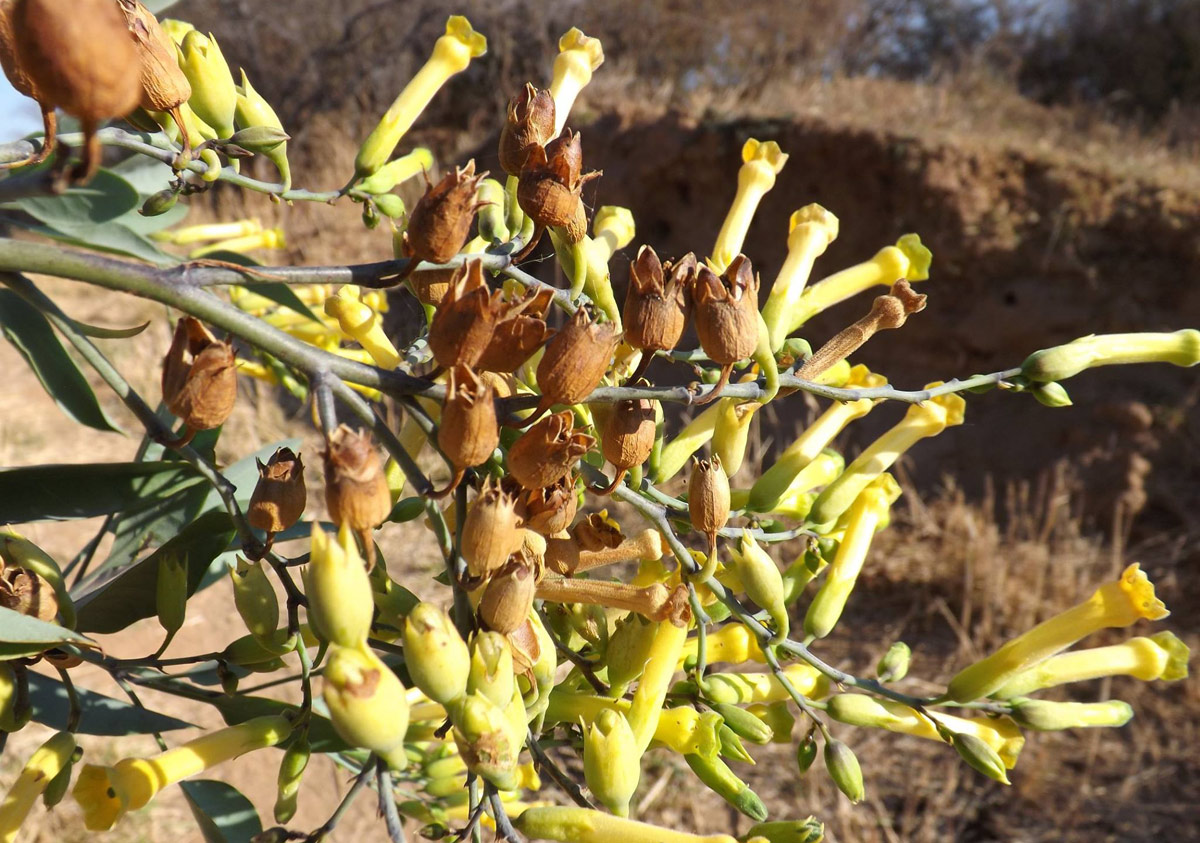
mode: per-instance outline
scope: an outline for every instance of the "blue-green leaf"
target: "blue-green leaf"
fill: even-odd
[[[200,779],[181,782],[181,788],[206,843],[247,843],[256,835],[262,832],[262,824],[252,803],[235,788],[221,781]]]
[[[90,646],[90,642],[85,637],[54,623],[43,621],[7,608],[0,607],[0,659],[4,660],[32,655],[65,643],[74,643]]]
[[[0,325],[4,334],[30,366],[46,391],[66,414],[77,422],[105,432],[121,432],[120,428],[108,417],[77,365],[64,349],[44,315],[11,290],[0,289]]]
[[[189,722],[146,709],[100,694],[77,685],[75,690],[80,704],[80,718],[76,733],[104,736],[116,736],[153,733],[193,727]],[[33,719],[42,724],[58,730],[67,729],[70,705],[66,686],[57,679],[30,671],[28,675],[29,692],[33,711]]]
[[[145,497],[146,478],[156,477],[156,495],[166,496],[203,481],[188,464],[176,462],[150,463],[114,463],[34,466],[0,470],[0,523],[22,523],[41,520],[63,520],[93,517],[138,507]]]

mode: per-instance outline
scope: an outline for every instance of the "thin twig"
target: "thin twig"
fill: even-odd
[[[578,805],[585,808],[596,809],[595,804],[591,802],[577,783],[558,766],[541,745],[537,736],[530,729],[527,733],[527,744],[536,768],[552,780]]]
[[[403,824],[398,812],[392,786],[390,773],[386,762],[381,758],[376,758],[375,762],[379,809],[384,819],[387,832],[392,843],[406,843],[406,837],[404,831]]]

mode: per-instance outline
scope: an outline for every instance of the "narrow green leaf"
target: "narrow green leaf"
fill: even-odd
[[[73,187],[58,195],[26,197],[7,204],[5,208],[16,208],[55,228],[60,223],[85,223],[98,224],[113,220],[128,212],[136,209],[140,204],[140,198],[137,190],[130,182],[110,170],[102,169],[85,185]]]
[[[81,333],[89,337],[105,339],[124,339],[134,337],[141,333],[151,324],[150,320],[128,328],[109,328],[92,325],[75,320],[71,320],[73,327]]]
[[[46,391],[66,414],[77,422],[105,432],[123,432],[104,411],[79,368],[62,346],[48,321],[41,312],[11,290],[0,290],[0,325],[4,334],[30,366]]]
[[[37,654],[47,649],[66,643],[75,643],[91,646],[87,638],[57,624],[40,620],[0,606],[0,659],[8,659]]]
[[[176,536],[143,559],[111,575],[88,581],[86,592],[76,597],[79,631],[110,633],[126,628],[138,620],[156,615],[156,589],[160,559],[172,554],[186,562],[188,569],[187,594],[194,594],[213,559],[226,549],[235,533],[231,518],[223,511],[212,511],[200,516]]]
[[[157,477],[160,481],[158,496],[172,494],[202,480],[188,464],[175,462],[115,463],[34,466],[0,470],[0,523],[22,523],[41,520],[63,520],[93,517],[136,507],[144,499],[144,484],[147,477]]]
[[[413,520],[424,513],[425,509],[423,499],[419,497],[409,497],[397,501],[387,519],[392,522],[401,523]]]
[[[235,788],[221,781],[202,779],[181,781],[181,788],[206,843],[246,843],[263,830],[260,819],[252,803]]]
[[[81,716],[76,733],[104,736],[119,736],[160,732],[193,727],[192,723],[127,703],[76,685],[76,692],[80,705]],[[68,693],[63,683],[57,679],[30,671],[28,675],[29,690],[34,720],[59,731],[67,728],[70,707]]]

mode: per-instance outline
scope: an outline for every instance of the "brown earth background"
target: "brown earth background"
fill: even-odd
[[[926,69],[905,73],[881,59],[870,26],[880,9],[901,16],[939,3],[586,3],[282,2],[263,4],[202,0],[180,4],[176,13],[216,32],[231,63],[241,63],[290,128],[297,183],[319,189],[343,184],[359,140],[424,56],[448,13],[462,11],[490,38],[489,55],[448,86],[405,143],[431,145],[444,167],[474,157],[480,168],[498,170],[494,142],[505,99],[525,78],[546,82],[557,36],[573,23],[603,39],[608,58],[571,120],[583,133],[587,165],[605,171],[586,201],[630,207],[642,242],[667,256],[708,249],[733,194],[740,147],[748,137],[776,140],[791,158],[763,203],[744,248],[766,280],[784,257],[787,216],[814,201],[839,215],[842,233],[818,264],[818,275],[863,259],[907,231],[917,231],[935,254],[928,308],[901,330],[875,339],[858,358],[903,387],[1017,365],[1028,352],[1088,333],[1200,327],[1200,169],[1186,96],[1172,108],[1133,114],[1111,98],[1097,102],[1035,100],[1004,36],[928,48]],[[968,396],[967,423],[919,446],[900,466],[906,490],[892,528],[880,536],[840,627],[819,652],[843,667],[864,674],[894,639],[913,645],[912,692],[931,692],[960,666],[1087,594],[1129,561],[1141,561],[1173,613],[1167,624],[1194,649],[1200,642],[1200,384],[1195,371],[1159,366],[1094,371],[1066,384],[1076,405],[1052,411],[1021,395]],[[1119,679],[1051,694],[1054,699],[1128,699],[1137,715],[1125,729],[1030,735],[1009,789],[983,780],[942,746],[875,731],[842,728],[864,767],[869,799],[851,807],[817,770],[801,780],[788,747],[769,747],[744,775],[777,817],[819,815],[831,841],[1200,841],[1198,684],[1194,678],[1170,686]],[[8,346],[0,346],[0,465],[129,459],[137,443],[118,436],[78,436]],[[290,263],[362,262],[389,256],[388,234],[363,230],[354,205],[279,207],[232,191],[196,203],[191,220],[256,216],[287,229]],[[678,759],[655,754],[638,793],[648,819],[695,830],[738,832],[748,826],[705,791]],[[105,345],[136,384],[155,395],[158,357],[167,340],[161,309],[54,282],[47,286],[75,317],[87,321],[159,317],[159,324],[135,341]],[[229,461],[286,435],[303,435],[308,454],[319,450],[304,410],[259,384],[249,384],[217,452]],[[169,655],[217,648],[238,634],[223,585],[194,600],[188,623]],[[380,535],[395,574],[418,593],[430,594],[438,560],[419,532],[392,525]],[[746,480],[811,417],[818,404],[797,398],[761,414]],[[172,794],[108,837],[152,841],[198,839],[181,800]],[[346,777],[326,764],[310,771],[295,828],[319,826],[346,788]],[[277,754],[263,753],[221,771],[269,816]],[[59,556],[71,556],[96,525],[44,523],[26,531]],[[29,840],[85,840],[76,816],[63,809],[38,818]],[[385,839],[365,799],[332,839]],[[805,335],[816,344],[859,315],[861,303],[847,303],[814,320]],[[853,428],[842,443],[851,454],[902,413],[887,407]],[[10,740],[0,768],[3,783],[43,732],[33,727]],[[141,654],[158,627],[143,622],[113,644],[117,655]],[[413,330],[417,310],[397,293],[392,318],[400,339]],[[132,739],[119,746],[88,744],[100,756],[150,748]],[[632,247],[613,262],[620,301]],[[946,3],[941,6],[1011,8],[1019,4]]]

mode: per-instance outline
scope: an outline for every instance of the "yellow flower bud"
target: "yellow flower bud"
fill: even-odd
[[[552,82],[549,89],[555,105],[555,122],[552,137],[560,135],[566,124],[568,116],[580,92],[590,81],[593,73],[604,61],[603,49],[599,39],[588,36],[577,28],[573,27],[559,39],[559,54],[554,61]]]
[[[584,727],[583,760],[587,785],[598,800],[618,816],[628,816],[630,801],[637,787],[640,777],[641,753],[638,749],[633,732],[626,717],[613,709],[604,709],[590,726]]]
[[[811,816],[803,820],[791,821],[780,821],[759,823],[751,827],[744,836],[747,840],[752,840],[757,837],[768,843],[820,843],[824,837],[824,825]]]
[[[765,405],[759,402],[727,398],[719,400],[716,405],[720,410],[713,433],[712,447],[730,477],[735,475],[742,466],[749,439],[750,425],[757,410]]]
[[[8,661],[0,661],[0,731],[11,733],[18,731],[31,720],[32,710],[28,693],[28,683],[25,665],[15,665]]]
[[[1012,702],[1012,717],[1019,725],[1041,731],[1053,731],[1077,728],[1108,727],[1120,727],[1126,725],[1135,713],[1128,703],[1117,700],[1090,703],[1072,702],[1059,702],[1030,699],[1019,699]]]
[[[845,530],[836,555],[826,571],[825,579],[810,605],[805,617],[804,627],[806,635],[822,638],[829,634],[839,619],[864,563],[872,540],[877,531],[887,526],[890,505],[901,495],[901,489],[891,475],[884,473],[864,489],[850,509]]]
[[[558,841],[565,843],[612,843],[617,840],[623,843],[737,843],[734,837],[724,834],[698,835],[613,816],[597,810],[574,807],[550,806],[535,806],[527,809],[514,820],[515,828],[530,839]]]
[[[1149,637],[1135,637],[1117,645],[1067,652],[1052,657],[1013,677],[989,696],[1001,699],[1007,699],[1062,684],[1118,675],[1129,675],[1144,681],[1160,680],[1175,681],[1188,677],[1189,648],[1173,632],[1165,631]]]
[[[997,752],[982,739],[972,734],[962,734],[952,733],[951,742],[953,747],[968,765],[990,778],[1003,784],[1010,785],[1005,766]]]
[[[810,204],[794,212],[789,220],[788,254],[772,286],[762,312],[768,331],[772,351],[778,351],[786,339],[792,313],[796,308],[812,270],[814,262],[838,236],[839,224],[838,218],[818,204]]]
[[[840,740],[830,739],[826,741],[823,755],[827,771],[837,787],[853,803],[859,802],[864,798],[865,792],[861,768],[857,759],[850,747]]]
[[[966,403],[960,395],[948,394],[911,406],[902,420],[869,445],[832,484],[826,487],[814,503],[808,521],[817,524],[825,524],[833,521],[849,508],[863,490],[920,439],[938,434],[947,427],[962,424]],[[936,381],[925,388],[941,385]]]
[[[394,769],[403,769],[408,762],[403,743],[409,720],[409,706],[403,685],[393,672],[363,642],[357,646],[332,645],[324,672],[323,698],[330,712],[330,718],[336,732],[351,745],[367,749],[378,755]]]
[[[195,113],[215,130],[219,138],[228,138],[233,135],[237,96],[236,86],[228,65],[215,38],[210,33],[207,37],[195,29],[185,35],[181,44],[179,63],[192,88],[188,104]]]
[[[789,631],[789,617],[784,598],[784,589],[781,572],[775,562],[757,543],[748,531],[744,531],[737,549],[730,549],[732,572],[740,581],[748,597],[756,604],[766,610],[774,626],[773,642],[786,638]]]
[[[715,703],[741,704],[770,703],[791,699],[789,692],[773,673],[711,673],[703,678],[703,693],[705,698]],[[785,666],[782,672],[799,694],[812,699],[820,698],[828,692],[829,684],[828,679],[818,671],[805,663],[797,663]]]
[[[713,708],[722,718],[725,724],[731,728],[738,736],[757,744],[768,744],[774,736],[773,730],[760,718],[750,711],[731,704],[723,703],[714,703]]]
[[[382,316],[360,300],[360,291],[356,286],[348,285],[342,287],[337,294],[325,299],[324,310],[327,315],[336,319],[341,330],[360,344],[369,353],[376,364],[385,369],[395,369],[400,363],[402,358],[384,331]]]
[[[454,75],[466,69],[472,59],[486,53],[487,43],[485,36],[474,31],[465,17],[455,15],[448,18],[445,34],[437,40],[430,58],[399,94],[375,128],[363,143],[356,158],[356,174],[358,178],[366,178],[378,172],[387,162],[398,143],[441,87]]]
[[[370,580],[350,529],[344,525],[334,539],[313,522],[311,560],[302,573],[307,599],[309,622],[323,639],[347,647],[355,646],[367,639],[374,610]]]
[[[469,693],[479,693],[486,696],[498,705],[506,705],[511,701],[515,682],[512,651],[505,636],[497,632],[478,632],[471,641],[471,660],[467,689]]]
[[[244,219],[234,222],[201,224],[156,232],[151,237],[157,241],[174,245],[186,245],[211,240],[218,240],[243,237],[263,232],[262,222],[257,219]]]
[[[34,804],[60,772],[68,768],[76,748],[75,736],[67,732],[59,732],[42,744],[30,757],[8,791],[0,807],[0,843],[13,843]]]
[[[235,566],[230,568],[230,575],[233,583],[235,608],[251,633],[258,638],[273,639],[279,624],[279,608],[277,596],[262,566],[261,561],[250,562],[238,556]]]
[[[751,221],[763,196],[774,186],[776,176],[782,169],[788,158],[774,141],[761,142],[752,138],[747,140],[742,150],[743,164],[739,170],[737,192],[720,230],[709,261],[710,267],[718,274],[723,273],[733,260],[741,251]]]
[[[258,249],[275,250],[286,248],[286,238],[282,228],[277,227],[253,234],[231,239],[219,241],[191,251],[188,256],[194,260],[219,251],[226,251],[244,254]]]
[[[1066,648],[1087,635],[1104,628],[1126,627],[1143,618],[1154,620],[1164,618],[1169,614],[1164,604],[1155,595],[1153,585],[1136,563],[1127,567],[1118,581],[1101,585],[1089,599],[1053,617],[1020,636],[1009,641],[993,654],[959,672],[950,682],[946,697],[957,702],[967,702],[991,694],[1018,674]]]
[[[432,700],[443,705],[449,705],[466,693],[472,660],[466,644],[446,613],[432,604],[420,603],[408,616],[404,632],[404,647],[407,669],[414,684]]]
[[[170,785],[245,753],[277,744],[289,737],[292,725],[285,717],[271,715],[252,719],[237,725],[213,731],[150,758],[127,758],[112,766],[84,765],[72,794],[83,812],[85,828],[94,831],[108,831],[126,812],[137,810],[148,804],[158,792]]]
[[[656,626],[636,612],[631,612],[618,622],[608,641],[605,660],[608,670],[608,679],[613,697],[621,697],[628,685],[640,677],[647,663],[657,632]]]
[[[277,777],[277,795],[273,810],[275,820],[279,823],[286,823],[296,814],[298,793],[304,771],[307,767],[310,756],[310,746],[306,736],[300,735],[285,751]]]
[[[188,598],[188,569],[186,561],[173,553],[166,553],[159,560],[156,582],[156,612],[160,624],[168,635],[172,636],[182,627],[186,614],[186,605]]]
[[[788,315],[784,337],[799,328],[813,316],[838,303],[876,285],[890,286],[900,278],[913,282],[927,280],[933,255],[916,234],[905,234],[894,245],[885,247],[869,260],[833,274],[805,289]]]
[[[372,175],[359,183],[358,189],[366,193],[377,195],[389,193],[395,186],[418,175],[432,171],[434,162],[433,155],[429,149],[419,147],[404,155],[388,162]]]
[[[911,658],[911,649],[904,641],[899,641],[892,644],[876,665],[877,676],[884,682],[892,682],[901,680],[907,675]]]
[[[688,634],[686,625],[678,626],[669,621],[664,621],[659,624],[642,677],[632,701],[628,717],[640,752],[644,752],[655,732],[669,686]]]
[[[258,127],[273,128],[285,133],[281,122],[273,108],[252,86],[243,68],[241,74],[241,85],[236,88],[235,120],[238,126],[243,129]],[[263,150],[262,155],[272,162],[279,172],[282,190],[286,192],[291,186],[290,165],[287,156],[287,141]]]
[[[764,723],[770,730],[772,735],[770,741],[774,743],[788,745],[792,743],[791,737],[795,724],[795,718],[790,709],[790,699],[767,704],[755,703],[747,706],[746,710]]]
[[[716,630],[708,633],[705,640],[706,659],[707,663],[724,662],[735,664],[750,661],[765,663],[766,659],[755,635],[741,623],[729,623]],[[698,638],[690,638],[685,646],[680,667],[689,667],[695,663],[698,653]]]
[[[659,485],[669,480],[679,472],[693,455],[713,437],[717,423],[723,411],[719,403],[707,407],[698,415],[688,422],[676,436],[662,447],[654,477],[654,482]]]
[[[513,790],[518,784],[517,761],[523,742],[514,740],[514,729],[503,708],[481,694],[469,694],[462,699],[453,712],[453,734],[456,746],[470,770],[502,790]]]
[[[1156,362],[1164,362],[1183,367],[1190,367],[1200,363],[1200,330],[1188,329],[1167,333],[1141,333],[1094,335],[1080,338],[1064,345],[1038,351],[1028,357],[1021,366],[1022,374],[1031,380],[1039,382],[1056,382],[1072,377],[1086,369],[1109,365]]]
[[[688,765],[701,781],[712,791],[723,798],[740,812],[757,821],[765,820],[768,815],[764,804],[754,791],[743,781],[715,753],[709,756],[693,755],[684,756]]]

